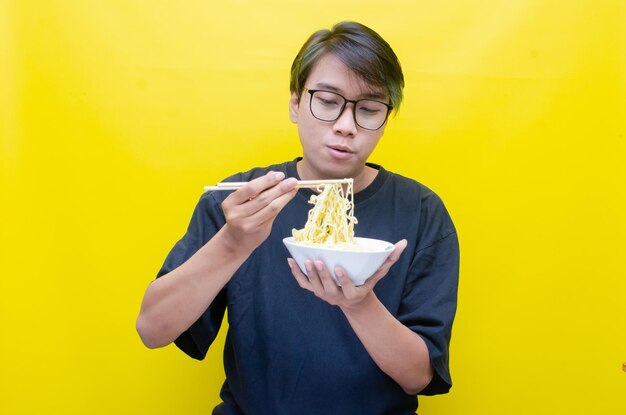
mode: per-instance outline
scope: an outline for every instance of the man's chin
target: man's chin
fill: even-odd
[[[329,160],[322,163],[316,163],[313,165],[309,164],[305,158],[299,163],[302,163],[302,167],[299,171],[303,180],[328,179],[335,179],[354,178],[362,172],[365,166],[364,163],[360,168],[356,167],[353,161],[349,163],[335,160]],[[308,175],[317,177],[302,177],[302,174]]]

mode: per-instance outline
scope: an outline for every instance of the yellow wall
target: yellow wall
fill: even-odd
[[[202,364],[187,358],[173,346],[152,352],[142,346],[133,326],[142,295],[173,243],[181,236],[202,188],[234,172],[298,156],[297,129],[287,120],[288,76],[291,59],[311,31],[345,19],[359,20],[380,32],[395,48],[406,72],[406,99],[371,160],[425,183],[441,195],[455,219],[462,243],[462,270],[458,317],[454,328],[451,366],[455,383],[450,395],[421,399],[422,414],[617,414],[626,412],[626,286],[623,262],[626,232],[625,195],[626,117],[626,3],[622,0],[567,1],[541,0],[343,1],[158,1],[4,1],[0,1],[1,260],[0,267],[0,408],[1,414],[208,413],[217,402],[222,375],[220,342]]]

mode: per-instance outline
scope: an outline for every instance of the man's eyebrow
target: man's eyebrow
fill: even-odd
[[[379,92],[369,92],[365,94],[363,98],[368,99],[372,99],[381,101],[385,101],[388,100],[388,96],[386,94]]]
[[[314,85],[315,89],[322,89],[327,90],[333,92],[342,93],[342,91],[338,88],[330,84],[328,84],[324,82],[319,82],[315,84]]]
[[[372,99],[377,100],[384,101],[388,100],[388,96],[382,92],[368,91],[358,99]],[[314,89],[321,89],[329,91],[338,93],[343,95],[345,93],[341,90],[333,85],[323,82],[319,82],[314,84]]]

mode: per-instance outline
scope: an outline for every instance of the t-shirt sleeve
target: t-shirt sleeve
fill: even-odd
[[[452,325],[456,311],[457,301],[459,266],[459,249],[457,232],[449,228],[446,232],[438,232],[438,238],[428,245],[417,250],[411,264],[407,284],[404,291],[399,314],[399,320],[422,338],[427,346],[434,371],[433,379],[427,387],[419,393],[423,395],[433,395],[447,393],[452,385],[449,367],[449,347]]]
[[[169,253],[162,267],[158,273],[157,278],[167,274],[184,263],[194,254],[223,226],[224,220],[220,205],[210,193],[205,193],[196,206],[187,230],[185,234],[175,245]],[[175,340],[175,344],[190,357],[201,360],[205,357],[209,347],[215,339],[222,322],[226,306],[226,296],[224,288],[216,297],[212,303],[198,320]]]

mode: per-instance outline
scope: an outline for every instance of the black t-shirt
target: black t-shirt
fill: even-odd
[[[193,358],[202,359],[216,336],[227,307],[229,324],[224,353],[225,382],[220,395],[224,402],[214,409],[214,414],[345,414],[414,414],[417,407],[416,396],[406,394],[399,385],[377,367],[353,331],[340,309],[325,302],[298,286],[287,265],[288,252],[281,241],[295,229],[303,228],[312,205],[308,203],[313,190],[301,189],[276,218],[270,236],[258,247],[233,276],[201,318],[176,340],[176,345]],[[422,337],[428,348],[435,373],[433,380],[420,394],[429,395],[445,393],[451,388],[448,359],[451,330],[456,309],[459,265],[458,239],[454,226],[440,198],[429,189],[415,181],[387,171],[379,165],[368,164],[379,171],[375,179],[368,187],[354,195],[356,219],[355,236],[382,239],[393,243],[406,238],[409,244],[399,260],[374,288],[376,296],[400,322]],[[203,193],[194,212],[186,234],[172,249],[158,275],[162,276],[182,264],[212,237],[225,223],[221,203],[229,191]],[[272,171],[284,171],[287,177],[297,177],[296,160],[234,175],[227,181],[248,181]]]

